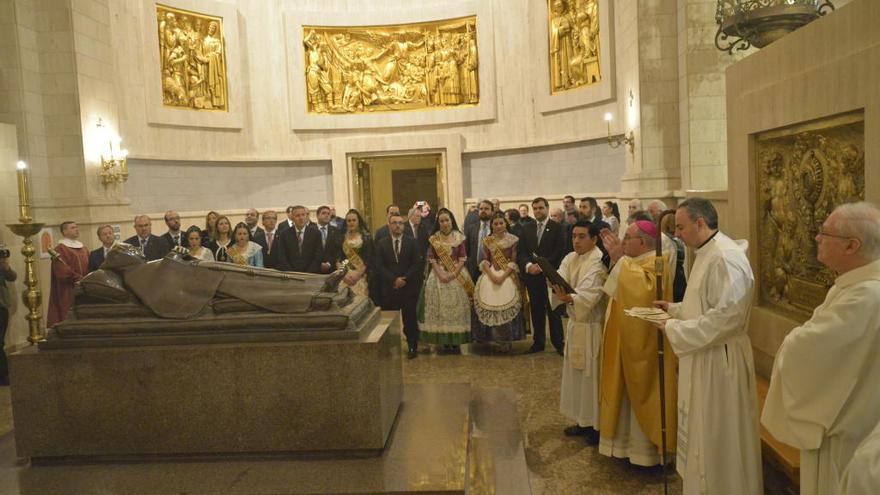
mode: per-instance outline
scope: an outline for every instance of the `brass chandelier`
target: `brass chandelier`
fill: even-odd
[[[717,0],[716,21],[718,28],[715,38],[715,44],[718,49],[732,54],[736,51],[745,50],[752,46],[761,48],[835,9],[830,0]]]

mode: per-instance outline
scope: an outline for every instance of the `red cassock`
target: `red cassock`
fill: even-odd
[[[74,302],[74,284],[88,273],[88,251],[85,247],[81,248],[72,248],[59,243],[55,248],[63,262],[57,259],[52,260],[52,271],[51,288],[47,319],[47,327],[53,326],[57,323],[63,321]]]

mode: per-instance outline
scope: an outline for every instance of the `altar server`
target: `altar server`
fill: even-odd
[[[880,423],[856,450],[842,477],[839,493],[841,495],[875,495],[880,489]]]
[[[79,234],[78,225],[74,222],[69,221],[61,223],[60,230],[63,237],[52,251],[51,276],[51,289],[47,317],[47,327],[51,327],[64,320],[74,301],[74,288],[76,283],[88,273],[89,253],[82,242],[78,240]]]
[[[575,290],[574,294],[566,293],[562,287],[554,285],[550,304],[555,307],[563,303],[568,305],[568,313],[563,362],[560,408],[562,414],[576,423],[563,431],[568,436],[585,436],[589,443],[598,443],[599,435],[597,429],[599,418],[599,361],[605,310],[607,301],[603,289],[607,276],[607,258],[599,236],[602,225],[582,220],[574,224],[572,230],[572,243],[573,251],[564,257],[558,272]]]
[[[754,277],[746,254],[747,242],[733,240],[718,230],[718,214],[709,200],[693,197],[683,202],[677,209],[675,216],[677,235],[697,253],[682,303],[657,302],[674,317],[657,325],[664,329],[672,350],[679,359],[677,472],[683,477],[683,494],[720,493],[755,495],[763,494],[760,442],[759,438],[754,364],[751,345],[746,329],[754,285]]]
[[[602,232],[603,242],[616,262],[602,290],[611,298],[604,333],[602,352],[600,399],[600,434],[599,453],[608,456],[628,459],[632,464],[647,466],[661,464],[662,441],[657,331],[650,323],[624,315],[624,310],[636,307],[649,307],[656,297],[655,237],[657,232],[656,226],[648,220],[639,220],[629,225],[622,242],[607,229]],[[675,452],[676,410],[675,358],[668,352],[664,361],[665,382],[664,386],[667,429],[667,453]],[[663,294],[671,296],[672,281],[668,259],[663,260]]]
[[[836,494],[844,471],[858,445],[880,421],[880,397],[878,381],[880,372],[880,210],[865,202],[840,205],[828,216],[817,236],[817,259],[839,275],[822,304],[815,309],[810,320],[790,332],[783,342],[776,356],[762,422],[774,437],[801,450],[801,494]],[[874,486],[872,493],[880,493],[880,486]]]

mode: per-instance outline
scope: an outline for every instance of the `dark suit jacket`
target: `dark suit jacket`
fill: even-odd
[[[258,244],[265,249],[267,246],[267,241],[265,231],[264,229],[258,226],[254,232],[254,233],[249,236],[250,240]]]
[[[171,233],[167,232],[160,237],[166,242],[166,243],[169,248],[169,250],[175,246]],[[186,232],[181,230],[179,235],[180,243],[175,245],[182,246],[187,247],[188,245],[186,239]]]
[[[280,233],[285,230],[286,230],[291,227],[290,226],[288,218],[284,217],[286,218],[280,219],[276,225],[276,233]]]
[[[267,237],[265,231],[263,231],[263,237],[264,243],[262,250],[263,254],[264,266],[266,268],[278,268],[278,249],[280,236],[278,230],[276,229],[271,248],[269,249]]]
[[[156,260],[162,258],[170,251],[170,247],[166,241],[162,238],[151,234],[148,239],[146,248],[143,250],[145,256],[148,261]],[[141,247],[139,237],[135,235],[123,241],[134,246]]]
[[[546,222],[540,244],[537,241],[537,224],[533,225],[523,226],[522,230],[523,236],[520,242],[520,250],[526,256],[518,256],[518,262],[523,273],[525,273],[525,264],[532,262],[531,253],[547,258],[553,266],[558,268],[565,253],[565,233],[561,225],[549,218]],[[539,279],[544,284],[544,275],[535,276],[526,274],[525,279],[528,284],[529,280],[536,283]]]
[[[105,260],[104,251],[103,245],[96,249],[91,251],[89,255],[89,271],[91,272],[97,270],[104,261]]]
[[[427,256],[427,252],[429,244],[428,240],[430,236],[430,230],[432,229],[427,228],[425,223],[420,223],[415,234],[413,232],[411,224],[407,221],[405,224],[404,235],[414,238],[417,242],[416,243],[418,251],[424,262]]]
[[[469,224],[465,229],[467,256],[466,266],[473,280],[476,280],[479,275],[479,255],[481,247],[479,244],[479,235],[482,222],[478,220]]]
[[[330,272],[335,271],[337,262],[341,260],[343,256],[342,250],[343,234],[339,229],[331,225],[327,225],[327,237],[326,241],[322,247],[319,255],[321,263],[327,262],[331,265]],[[316,227],[318,231],[320,239],[320,227]]]
[[[390,235],[388,226],[387,224],[377,229],[373,236],[374,245],[378,245],[377,243],[383,239],[384,237],[388,237]]]
[[[287,228],[283,232],[275,234],[278,240],[277,255],[277,270],[313,273],[320,273],[321,235],[315,226],[311,224],[304,229],[302,248],[300,248],[296,236],[296,228]]]
[[[475,223],[479,223],[479,215],[477,210],[469,211],[466,215],[464,221],[464,229],[466,230],[471,225]]]
[[[376,272],[378,276],[377,286],[380,305],[384,309],[399,309],[405,304],[415,304],[420,287],[417,282],[419,278],[422,259],[418,252],[413,238],[405,235],[401,239],[400,251],[396,262],[393,250],[392,237],[389,235],[376,242]],[[407,278],[407,283],[402,289],[394,289],[393,284],[395,279],[402,276]]]

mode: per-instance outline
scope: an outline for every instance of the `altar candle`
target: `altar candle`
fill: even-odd
[[[27,169],[27,164],[23,161],[17,161],[17,177],[21,222],[25,223],[31,220],[29,205],[29,189]]]

